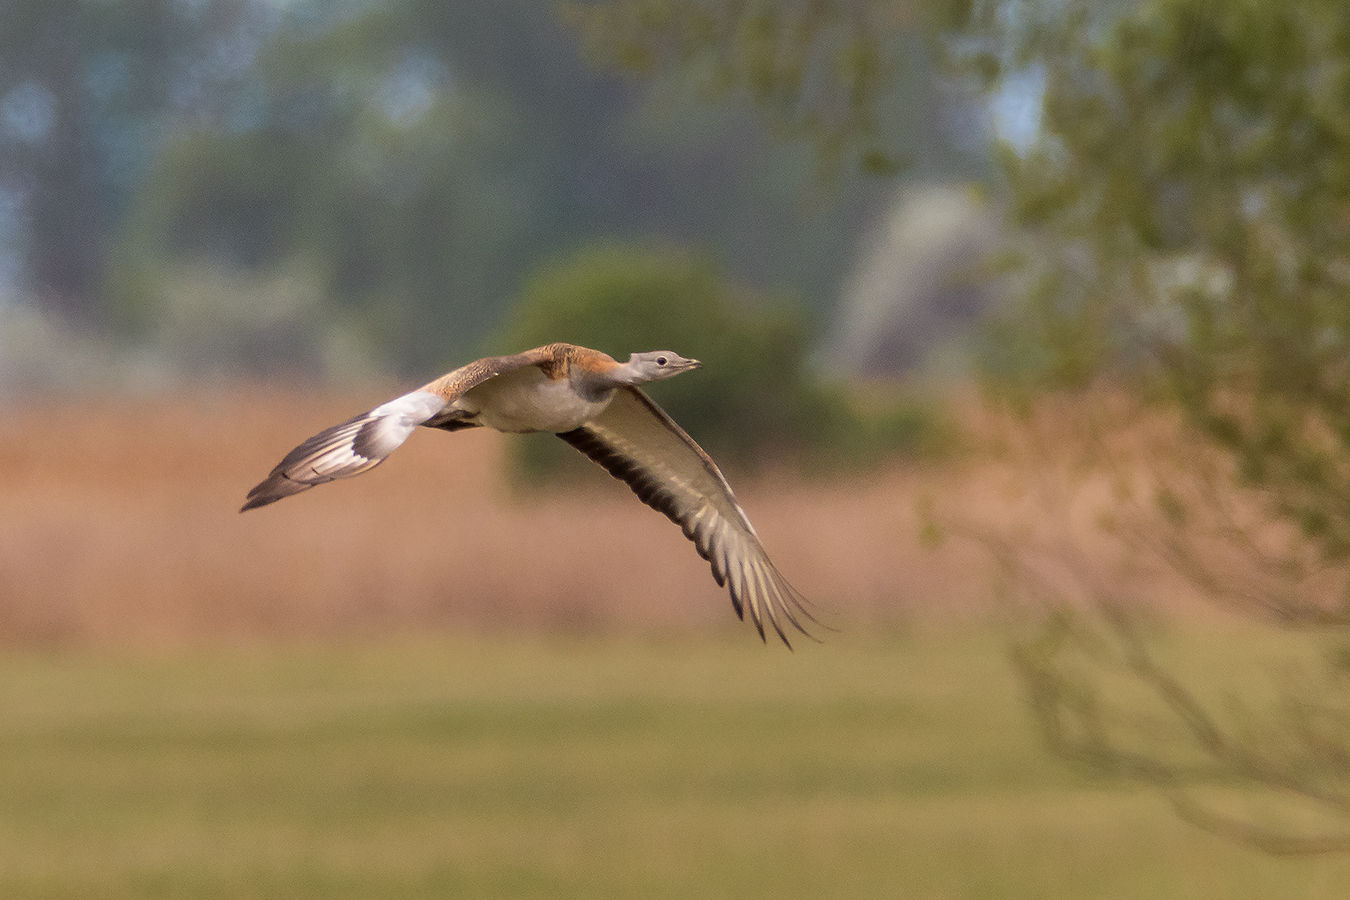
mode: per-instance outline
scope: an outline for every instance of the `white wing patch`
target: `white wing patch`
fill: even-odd
[[[264,481],[251,490],[242,511],[263,506],[315,486],[340,478],[352,477],[376,466],[403,443],[418,426],[430,419],[446,406],[445,399],[428,391],[418,390],[401,396],[317,434],[296,447],[272,471]]]
[[[388,401],[367,414],[371,419],[359,436],[364,443],[362,449],[366,458],[384,459],[406,440],[418,426],[430,419],[446,405],[446,401],[438,395],[418,390]]]

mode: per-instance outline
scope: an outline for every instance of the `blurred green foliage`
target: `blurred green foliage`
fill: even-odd
[[[1,263],[38,297],[44,309],[91,330],[106,325],[102,288],[108,273],[111,237],[132,202],[147,162],[164,133],[193,106],[204,117],[221,114],[230,105],[222,100],[238,86],[243,72],[231,60],[248,56],[275,19],[276,8],[264,3],[212,0],[193,3],[108,3],[95,0],[8,0],[0,5],[0,245]]]
[[[565,0],[561,7],[566,18],[578,26],[594,59],[652,78],[676,69],[695,81],[708,99],[747,98],[780,134],[809,143],[827,174],[853,170],[888,178],[903,172],[971,179],[988,175],[987,154],[977,115],[963,115],[959,84],[942,76],[941,52],[932,39],[942,27],[964,22],[966,0],[878,0],[869,3],[856,0],[692,0],[674,5],[666,0],[622,0],[596,3]],[[947,122],[935,122],[934,111],[942,106]]]
[[[1091,459],[1079,469],[1087,492],[1113,476],[1122,499],[1144,481],[1152,508],[1131,536],[1134,549],[1170,564],[1199,591],[1266,620],[1314,628],[1311,641],[1330,643],[1324,680],[1276,691],[1278,700],[1234,723],[1198,697],[1153,651],[1123,611],[1121,585],[1090,585],[1068,602],[1102,612],[1094,627],[1056,633],[1022,662],[1051,744],[1098,771],[1127,772],[1167,790],[1182,814],[1209,829],[1285,853],[1350,847],[1344,832],[1307,839],[1194,801],[1188,790],[1207,777],[1254,783],[1299,797],[1343,822],[1350,818],[1345,766],[1350,739],[1344,660],[1350,615],[1350,24],[1343,0],[1066,0],[843,0],[693,4],[693,17],[660,0],[612,0],[583,15],[596,35],[616,37],[617,61],[637,70],[678,69],[747,91],[770,113],[797,122],[829,158],[841,140],[860,159],[900,156],[874,123],[895,70],[885,49],[895,23],[923,18],[939,29],[946,52],[990,98],[1015,85],[1038,116],[1032,141],[1002,150],[1003,194],[1017,237],[1008,272],[1020,298],[987,339],[990,385],[1019,411],[1033,413],[1046,395],[1084,392],[1085,430],[1072,436]],[[1203,766],[1174,764],[1176,746],[1131,745],[1145,731],[1105,711],[1121,686],[1102,677],[1113,667],[1164,700],[1183,727],[1171,739],[1202,756]],[[1139,423],[1180,423],[1181,437],[1125,473],[1113,468],[1111,435]],[[1042,602],[1059,597],[1022,559],[1026,590]],[[1122,415],[1120,395],[1141,399],[1137,419]],[[1066,645],[1097,666],[1066,666]],[[1001,550],[1016,571],[1016,543]]]
[[[1277,686],[1274,701],[1247,710],[1239,723],[1196,695],[1127,617],[1115,586],[1086,589],[1103,616],[1091,625],[1059,629],[1023,660],[1053,747],[1100,770],[1125,771],[1166,791],[1182,815],[1206,828],[1281,853],[1349,848],[1350,792],[1343,767],[1350,741],[1345,670],[1337,663],[1350,633],[1350,70],[1350,23],[1343,2],[1150,0],[1138,3],[1019,3],[1016,21],[998,14],[1004,4],[985,4],[986,47],[998,47],[1005,68],[1037,69],[1044,77],[1042,136],[1025,154],[1006,154],[1010,208],[1025,237],[1018,272],[1025,290],[1003,325],[1004,344],[994,386],[1025,410],[1044,392],[1106,389],[1142,399],[1135,419],[1119,418],[1119,403],[1087,417],[1083,444],[1095,450],[1088,478],[1114,474],[1147,486],[1138,510],[1122,497],[1111,515],[1118,535],[1146,559],[1168,563],[1202,595],[1267,621],[1298,628],[1328,660],[1318,680]],[[1259,784],[1299,798],[1330,815],[1331,828],[1298,834],[1265,819],[1197,801],[1194,791],[1208,776]],[[1136,746],[1145,735],[1102,699],[1120,695],[1112,670],[1165,699],[1183,726],[1164,748]],[[1090,440],[1136,423],[1155,430],[1160,421],[1179,423],[1179,437],[1149,446],[1133,471],[1121,472],[1109,444]],[[1177,748],[1197,751],[1204,764],[1176,763]],[[1095,670],[1074,665],[1083,655],[1096,662]]]
[[[1113,17],[1082,6],[1040,11],[1036,43],[1022,48],[1045,72],[1044,137],[1028,154],[1007,160],[1014,212],[1033,238],[1024,256],[1025,300],[1010,317],[1011,328],[1035,347],[1041,364],[1022,372],[1032,388],[1079,386],[1107,378],[1132,384],[1183,417],[1194,436],[1232,459],[1235,485],[1252,490],[1272,517],[1295,523],[1328,565],[1350,562],[1350,229],[1350,23],[1341,4],[1327,0],[1290,4],[1153,0]],[[1337,604],[1350,611],[1350,580]]]
[[[178,357],[184,371],[193,372],[193,350],[168,345],[161,322],[187,316],[174,285],[186,268],[198,279],[243,285],[301,270],[315,281],[321,303],[306,323],[315,333],[287,349],[247,354],[238,365],[256,377],[288,369],[328,376],[312,349],[332,343],[326,329],[353,335],[390,370],[409,377],[458,362],[501,327],[526,273],[569,248],[613,236],[727,248],[726,265],[739,279],[756,284],[788,284],[817,311],[830,300],[852,259],[856,238],[886,199],[869,178],[849,171],[804,201],[798,188],[812,161],[806,148],[774,141],[746,112],[745,97],[712,108],[672,81],[647,94],[586,60],[577,31],[537,0],[390,0],[335,4],[312,0],[201,0],[191,3],[110,4],[101,0],[16,0],[0,5],[0,262],[13,269],[22,300],[138,350]],[[943,173],[964,160],[948,130],[927,128],[932,108],[946,105],[932,76],[932,59],[914,58],[915,89],[886,111],[885,121],[915,137],[923,167]],[[220,345],[266,345],[247,334],[228,334]]]
[[[355,103],[329,111],[335,122],[302,130],[274,124],[237,133],[194,132],[166,147],[119,233],[108,301],[122,330],[133,335],[154,335],[157,322],[172,315],[180,299],[162,286],[184,262],[244,279],[300,267],[315,274],[322,303],[307,321],[311,342],[338,328],[359,332],[375,358],[398,370],[445,366],[494,320],[490,299],[500,290],[494,279],[521,259],[512,241],[528,229],[525,164],[508,149],[519,135],[509,114],[482,97],[463,91],[431,101],[414,123],[397,122]],[[314,363],[301,343],[290,356],[298,367]],[[283,347],[278,359],[253,361],[261,368],[273,368],[288,357]]]
[[[623,361],[631,352],[666,349],[701,360],[702,369],[649,387],[656,400],[719,461],[733,468],[758,470],[770,464],[790,463],[828,469],[864,464],[886,454],[922,452],[936,448],[939,417],[930,406],[914,401],[884,403],[876,411],[860,412],[846,391],[823,386],[807,367],[811,328],[799,305],[782,296],[768,295],[731,283],[709,258],[681,250],[607,244],[582,249],[545,267],[528,280],[500,342],[503,353],[563,340],[599,349]],[[558,441],[514,441],[521,474],[530,479],[574,471],[575,453]]]

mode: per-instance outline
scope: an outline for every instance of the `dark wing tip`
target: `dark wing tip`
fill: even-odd
[[[239,512],[242,513],[268,505],[282,498],[280,496],[250,496],[240,508]]]
[[[251,490],[247,496],[246,501],[240,509],[241,513],[268,505],[284,498],[306,490],[315,485],[295,481],[279,473],[274,473]]]

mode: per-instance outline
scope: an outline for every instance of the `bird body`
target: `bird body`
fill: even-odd
[[[783,621],[807,635],[799,616],[814,621],[800,596],[774,567],[720,469],[702,448],[637,386],[697,368],[701,364],[668,351],[635,352],[624,364],[599,351],[559,342],[511,356],[488,357],[469,363],[419,388],[317,434],[293,449],[249,495],[241,511],[257,508],[332,480],[357,475],[379,464],[421,425],[450,431],[482,426],[509,433],[552,432],[629,485],[642,501],[665,514],[680,527],[711,566],[716,583],[728,586],[738,617],[748,608],[762,638],[766,621],[787,644]]]
[[[613,390],[590,392],[581,391],[572,377],[552,378],[536,366],[527,366],[498,376],[481,383],[450,404],[455,410],[464,412],[476,423],[505,433],[562,432],[573,430],[603,412],[612,398]]]

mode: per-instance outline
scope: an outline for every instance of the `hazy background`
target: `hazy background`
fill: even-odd
[[[932,262],[977,239],[983,216],[964,189],[989,174],[987,110],[940,76],[916,26],[908,38],[916,58],[887,109],[907,153],[904,179],[862,175],[851,167],[822,182],[811,146],[774,138],[743,97],[712,103],[687,78],[667,77],[650,86],[587,62],[581,36],[549,3],[327,3],[207,0],[138,4],[6,4],[0,42],[0,245],[3,249],[3,382],[11,393],[25,386],[77,388],[97,370],[100,382],[136,387],[281,377],[328,384],[383,373],[415,378],[484,352],[506,328],[526,281],[544,266],[598,244],[666,247],[706,257],[726,279],[756,291],[784,294],[807,316],[822,364],[855,359],[862,325],[844,321],[844,297],[877,241],[906,241],[914,271],[888,270],[921,324],[868,364],[910,363],[945,328],[930,320],[970,314],[968,297],[945,298]],[[848,332],[848,347],[828,345],[831,328]]]
[[[782,0],[593,3],[250,0],[12,0],[0,6],[0,894],[12,897],[1340,897],[1347,880],[1350,725],[1350,464],[1350,303],[1350,28],[1337,2]],[[763,647],[678,529],[553,437],[420,433],[377,471],[241,517],[244,494],[304,437],[478,356],[557,340],[614,353],[668,347],[705,365],[651,392],[721,462],[780,569],[820,610],[824,643]]]

